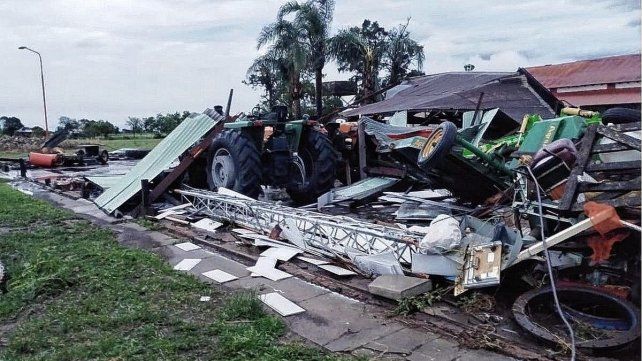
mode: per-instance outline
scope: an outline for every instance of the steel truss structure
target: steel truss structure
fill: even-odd
[[[191,203],[195,209],[201,213],[223,221],[227,221],[265,233],[269,233],[277,225],[282,228],[287,228],[289,224],[296,224],[306,250],[313,251],[326,255],[345,255],[349,252],[355,251],[373,255],[388,252],[392,252],[400,263],[411,264],[411,254],[416,252],[416,246],[422,238],[421,234],[381,225],[366,222],[343,216],[330,215],[276,204],[200,190],[175,190],[187,201]]]

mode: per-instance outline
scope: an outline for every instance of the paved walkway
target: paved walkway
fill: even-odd
[[[185,258],[202,260],[189,272],[205,282],[217,283],[201,274],[218,268],[239,278],[224,284],[228,289],[255,289],[260,294],[272,292],[278,292],[307,311],[306,312],[283,318],[291,331],[333,352],[346,352],[370,358],[389,360],[512,360],[505,356],[487,351],[462,348],[453,340],[444,338],[437,334],[417,329],[409,328],[400,323],[385,317],[385,310],[346,297],[326,289],[294,277],[278,281],[273,281],[260,277],[252,277],[244,265],[218,254],[201,248],[186,252],[174,245],[186,241],[180,240],[156,231],[150,231],[131,221],[118,220],[105,214],[87,200],[75,200],[42,190],[32,189],[37,197],[47,199],[94,222],[112,228],[118,235],[119,242],[124,245],[148,250],[158,254],[173,266]]]

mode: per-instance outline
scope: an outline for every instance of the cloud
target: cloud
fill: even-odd
[[[286,1],[266,0],[110,0],[5,0],[0,3],[1,22],[0,55],[3,65],[0,69],[0,115],[16,115],[29,125],[40,124],[42,119],[40,84],[37,59],[33,54],[17,50],[18,46],[27,45],[41,52],[44,60],[49,118],[53,123],[62,115],[110,120],[121,127],[130,116],[143,116],[183,110],[200,111],[209,106],[226,103],[229,88],[234,88],[233,112],[248,111],[259,101],[259,93],[242,84],[247,68],[257,54],[256,38],[262,26],[274,20],[278,7]],[[409,28],[413,37],[422,43],[426,51],[425,72],[461,71],[465,63],[473,63],[479,71],[512,71],[521,66],[548,64],[600,56],[640,52],[640,2],[625,0],[575,0],[485,1],[479,0],[423,1],[401,0],[351,0],[337,2],[333,30],[360,24],[364,18],[375,20],[387,28],[404,23],[408,17],[412,18]],[[347,78],[350,74],[340,74],[329,63],[324,71],[330,80]]]

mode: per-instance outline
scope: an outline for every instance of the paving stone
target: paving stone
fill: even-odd
[[[289,317],[286,322],[292,331],[313,342],[320,345],[324,345],[339,338],[345,334],[357,332],[364,329],[372,329],[381,325],[370,316],[363,304],[334,293],[327,293],[298,303],[302,307],[307,310],[305,313]]]
[[[280,290],[282,295],[294,302],[299,302],[307,300],[317,296],[331,292],[330,290],[324,288],[302,280],[295,277],[284,279],[277,282],[276,287]]]
[[[406,356],[387,354],[369,349],[364,348],[360,348],[351,352],[352,355],[359,357],[366,360],[374,360],[395,361],[406,361]]]
[[[437,339],[431,340],[424,344],[414,351],[411,355],[406,358],[410,361],[421,361],[444,360],[453,360],[457,358],[459,353],[458,344],[438,337]]]
[[[373,319],[371,321],[377,325],[372,328],[364,328],[354,332],[350,332],[343,335],[339,338],[326,344],[324,347],[333,352],[347,351],[351,351],[364,345],[378,338],[392,334],[402,329],[402,325],[397,323],[393,323],[386,325],[381,325]]]
[[[401,330],[375,340],[365,345],[366,348],[385,353],[410,354],[416,349],[431,340],[438,338],[437,334],[429,333],[424,330],[421,331],[407,328],[400,329]]]
[[[234,289],[248,289],[255,290],[262,293],[273,292],[279,290],[278,281],[272,281],[266,278],[262,277],[255,277],[247,276],[233,281],[228,282],[224,284],[227,287]]]
[[[368,285],[368,289],[370,293],[391,299],[398,300],[403,298],[410,297],[429,292],[432,288],[431,280],[401,275],[383,275],[376,278],[373,282]]]
[[[206,259],[211,257],[215,254],[206,250],[184,251],[176,247],[170,245],[154,249],[153,251],[166,260],[173,266],[175,265],[183,259],[189,258],[193,258]]]

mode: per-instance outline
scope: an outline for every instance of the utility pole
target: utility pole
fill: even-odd
[[[40,64],[41,80],[42,92],[44,112],[45,128],[45,137],[48,137],[48,120],[47,115],[46,98],[45,91],[44,76],[42,60],[41,54],[38,52],[25,46],[21,46],[17,49],[23,50],[27,50],[34,53],[38,55]]]

